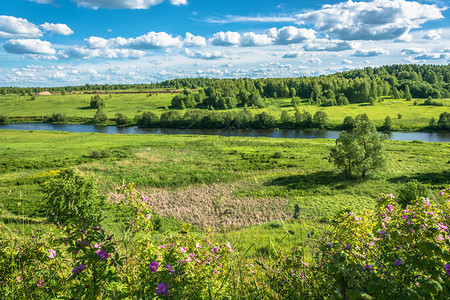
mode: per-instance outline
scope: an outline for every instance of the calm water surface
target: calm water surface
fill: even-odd
[[[294,130],[290,129],[272,130],[217,129],[182,129],[160,128],[140,128],[135,126],[131,127],[102,126],[88,125],[75,125],[71,124],[63,125],[59,125],[43,123],[26,123],[22,124],[18,124],[0,125],[0,129],[28,130],[46,130],[53,131],[82,132],[102,133],[113,134],[149,134],[186,135],[212,135],[229,136],[252,137],[290,138],[297,138],[314,139],[319,138],[336,139],[341,131],[329,130]],[[450,142],[450,133],[407,132],[390,132],[388,135],[390,140],[405,141],[409,141],[418,140],[426,142]]]

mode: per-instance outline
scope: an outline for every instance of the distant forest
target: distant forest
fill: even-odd
[[[12,94],[31,95],[43,91],[49,91],[58,93],[79,92],[130,90],[146,91],[156,89],[199,89],[198,93],[193,94],[187,93],[181,94],[179,98],[174,100],[173,107],[194,107],[200,104],[217,109],[228,109],[240,106],[263,106],[263,98],[292,97],[295,101],[295,97],[309,99],[310,103],[324,106],[329,105],[345,105],[349,103],[373,103],[380,100],[381,96],[389,96],[395,99],[400,98],[408,100],[412,98],[450,98],[450,65],[395,65],[373,68],[369,67],[361,69],[314,77],[284,78],[271,78],[251,79],[247,78],[235,79],[189,78],[168,80],[157,83],[145,84],[116,84],[92,85],[40,88],[0,87],[0,95]]]

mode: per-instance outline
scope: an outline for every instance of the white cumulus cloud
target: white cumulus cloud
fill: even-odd
[[[267,30],[267,34],[274,39],[274,43],[281,45],[284,45],[300,43],[307,41],[314,40],[316,37],[316,32],[311,29],[299,28],[292,26],[288,26],[278,29],[274,28]]]
[[[66,24],[56,23],[58,24],[48,23],[47,22],[45,23],[40,25],[43,29],[49,32],[50,32],[62,35],[69,35],[73,34],[73,32]]]
[[[215,45],[216,46],[236,46],[240,44],[240,40],[241,36],[238,32],[233,32],[229,31],[225,32],[216,32],[210,40],[211,44]]]
[[[51,43],[46,41],[43,41],[39,39],[11,39],[6,42],[3,46],[5,50],[9,53],[16,54],[37,54],[52,55],[56,53],[55,49],[53,49]]]
[[[299,24],[306,22],[313,24],[317,30],[333,34],[338,38],[344,40],[375,40],[396,39],[408,33],[411,29],[418,28],[424,23],[430,20],[435,20],[443,18],[441,11],[445,8],[440,8],[435,5],[422,4],[418,2],[402,0],[375,0],[367,2],[354,2],[350,0],[349,1],[331,5],[325,5],[319,10],[304,13],[296,15]]]
[[[12,16],[0,15],[0,38],[6,38],[4,39],[15,38],[33,38],[40,37],[43,35],[41,30],[34,24],[22,18],[17,18]]]
[[[405,48],[400,50],[401,55],[411,55],[420,54],[429,53],[430,51],[430,49],[418,48]]]
[[[442,38],[441,35],[442,31],[440,30],[431,30],[429,31],[423,35],[422,39],[433,40],[440,40]]]
[[[184,52],[188,57],[196,59],[212,60],[225,58],[227,56],[222,53],[223,52],[215,51],[192,51],[188,49],[185,49]]]
[[[387,55],[390,53],[384,49],[380,48],[373,48],[375,49],[367,50],[361,50],[355,51],[355,53],[351,56],[360,57],[371,57],[383,55]]]
[[[306,51],[336,51],[336,52],[340,51],[353,50],[359,47],[361,44],[356,42],[350,41],[330,40],[326,39],[319,39],[311,43],[307,44],[302,48]]]
[[[206,46],[206,41],[204,37],[200,36],[195,36],[192,34],[188,32],[187,31],[185,39],[183,41],[184,46],[189,47],[202,47]]]

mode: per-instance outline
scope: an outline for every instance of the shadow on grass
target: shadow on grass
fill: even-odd
[[[395,183],[405,183],[412,180],[416,180],[421,183],[427,185],[437,185],[441,186],[443,185],[447,186],[450,185],[450,171],[445,170],[439,173],[418,173],[411,176],[401,176],[388,179],[388,181]]]
[[[334,172],[330,171],[321,171],[316,173],[301,175],[295,175],[285,176],[279,177],[265,183],[266,186],[283,186],[287,189],[299,189],[303,190],[316,189],[325,186],[328,188],[337,189],[344,189],[355,185],[364,181],[364,179],[360,178],[345,178],[342,174],[338,174]]]
[[[1,216],[0,221],[6,224],[42,224],[43,222],[43,220],[36,220],[26,217],[23,218],[19,217],[2,217]]]
[[[91,106],[88,106],[84,107],[79,107],[76,109],[83,110],[97,110],[94,108],[89,107]]]

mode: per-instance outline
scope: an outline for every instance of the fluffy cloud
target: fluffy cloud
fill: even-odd
[[[69,35],[73,34],[73,32],[66,24],[62,24],[58,23],[57,24],[49,23],[45,23],[40,25],[43,29],[49,32],[50,32],[63,35]]]
[[[267,30],[268,35],[272,37],[275,43],[281,45],[285,45],[299,43],[315,39],[316,35],[315,31],[311,29],[299,28],[291,26],[287,26],[281,28],[277,30],[274,28]]]
[[[108,40],[100,37],[98,37],[92,36],[84,40],[85,43],[88,48],[94,48],[92,49],[99,48],[104,48],[108,47]]]
[[[341,51],[352,50],[359,47],[360,45],[359,43],[346,41],[332,40],[323,39],[319,39],[314,42],[309,44],[307,44],[302,48],[306,51]]]
[[[306,22],[314,24],[315,28],[321,31],[333,34],[340,39],[347,40],[375,40],[396,39],[408,33],[411,29],[420,27],[420,25],[430,20],[435,20],[443,18],[440,8],[435,5],[428,5],[410,1],[402,0],[375,0],[370,2],[356,2],[348,1],[333,5],[325,5],[319,10],[296,15],[299,24]]]
[[[300,53],[298,52],[290,52],[283,54],[282,58],[289,59],[297,58],[298,57]]]
[[[6,38],[4,39],[15,38],[32,38],[41,37],[42,33],[40,29],[35,24],[31,23],[25,19],[2,15],[0,18],[0,38]]]
[[[142,57],[145,55],[145,51],[126,49],[108,49],[110,48],[102,49],[91,49],[84,47],[71,47],[71,48],[58,52],[58,57],[62,59],[73,59],[71,58],[80,59],[105,58],[108,59],[137,59]]]
[[[431,30],[429,31],[423,35],[422,39],[433,40],[437,40],[441,39],[441,35],[439,35],[443,32],[440,30]]]
[[[188,32],[187,31],[185,39],[183,41],[184,46],[189,47],[202,47],[206,46],[206,41],[204,37],[200,36],[195,36],[192,34]]]
[[[241,36],[240,43],[241,46],[257,46],[270,45],[272,42],[272,38],[265,34],[256,34],[252,32],[246,32]]]
[[[241,37],[239,33],[235,32],[228,31],[226,32],[221,32],[215,33],[211,39],[210,40],[211,44],[215,45],[216,46],[236,46],[240,44],[240,41]]]
[[[371,50],[359,50],[355,52],[352,56],[359,57],[372,57],[376,56],[385,55],[389,54],[389,52],[381,48],[375,48]]]
[[[405,48],[400,50],[401,55],[411,55],[420,54],[429,53],[430,51],[429,49],[417,48]]]
[[[187,0],[170,0],[170,3],[173,5],[179,6],[182,5],[187,5],[187,3],[188,5]]]
[[[84,40],[87,47],[95,49],[98,48],[125,48],[142,50],[145,49],[158,49],[170,47],[179,47],[182,43],[180,37],[174,37],[164,32],[153,32],[153,31],[138,37],[134,38],[128,38],[128,39],[121,37],[106,39],[99,37],[92,36]]]
[[[5,50],[9,53],[18,54],[36,54],[53,55],[57,52],[52,47],[51,43],[46,41],[42,41],[38,39],[13,39],[7,41],[3,46]]]
[[[446,53],[426,53],[428,54],[424,54],[414,57],[415,60],[432,60],[445,59],[450,57],[450,54]]]
[[[185,49],[184,53],[189,57],[191,58],[198,59],[210,60],[221,59],[226,57],[223,53],[216,51],[196,51],[194,52],[188,49]]]
[[[281,45],[286,45],[300,43],[312,40],[316,38],[315,31],[311,29],[299,28],[292,26],[287,26],[279,29],[275,28],[268,29],[264,34],[257,34],[252,32],[248,32],[241,34],[237,32],[231,32],[231,31],[215,33],[211,39],[209,40],[212,45],[219,46],[241,46],[245,47],[270,45],[274,44]]]
[[[70,0],[74,2],[79,6],[95,9],[101,8],[120,9],[147,9],[151,6],[157,5],[163,3],[165,0]],[[170,0],[169,2],[173,5],[186,5],[188,0]]]

